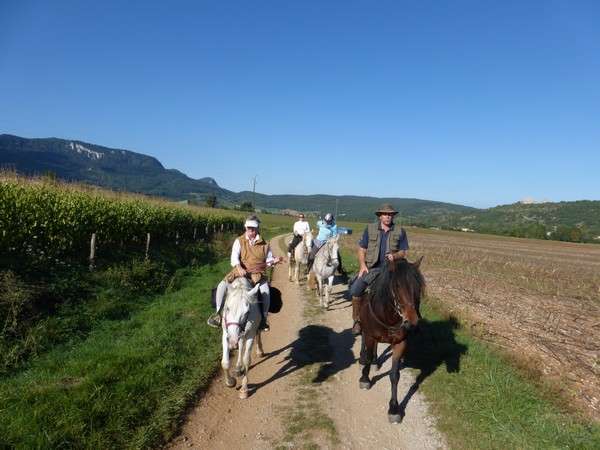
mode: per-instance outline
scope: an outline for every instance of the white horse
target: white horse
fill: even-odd
[[[338,254],[339,247],[338,244],[339,235],[330,239],[318,250],[312,267],[312,271],[315,275],[318,286],[318,293],[321,306],[327,309],[329,305],[330,295],[333,283],[334,273],[339,265]],[[324,287],[324,279],[328,280],[327,284]]]
[[[242,400],[248,397],[248,372],[251,361],[251,352],[255,337],[257,341],[257,357],[264,356],[259,328],[261,316],[258,300],[259,284],[252,288],[249,280],[243,277],[239,277],[234,280],[228,288],[223,311],[222,327],[223,331],[222,338],[223,354],[221,364],[224,372],[226,385],[233,388],[236,384],[236,379],[229,374],[230,360],[230,350],[238,349],[238,354],[236,366],[233,375],[243,377],[239,396]]]
[[[312,243],[312,232],[305,232],[302,237],[302,241],[295,247],[294,252],[294,257],[295,263],[293,267],[290,260],[289,267],[289,281],[291,282],[295,280],[299,285],[300,279],[300,266],[302,265],[306,266],[308,262],[308,256]]]

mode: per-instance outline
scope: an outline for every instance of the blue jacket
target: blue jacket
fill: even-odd
[[[335,237],[338,233],[337,226],[334,221],[332,224],[328,224],[323,220],[319,220],[317,223],[318,231],[319,229],[316,239],[322,243],[333,237]]]

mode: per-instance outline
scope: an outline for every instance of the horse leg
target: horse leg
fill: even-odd
[[[291,283],[293,280],[293,270],[291,262],[291,260],[288,265],[288,278]]]
[[[298,285],[300,282],[299,275],[300,267],[300,263],[296,261],[295,266],[295,280]]]
[[[316,276],[317,280],[317,287],[318,291],[319,301],[320,306],[323,306],[323,281],[321,277],[322,276]]]
[[[328,308],[330,303],[330,299],[332,288],[334,277],[332,274],[328,279],[328,283],[326,293],[326,299],[325,306],[327,310]]]
[[[223,330],[222,342],[223,354],[221,364],[224,374],[225,384],[229,387],[233,387],[237,384],[235,378],[231,377],[229,373],[230,358],[229,357],[229,348],[227,340],[227,336],[225,330]]]
[[[260,331],[257,331],[256,338],[255,336],[256,342],[256,349],[257,347],[256,353],[257,357],[261,358],[264,357],[264,352],[262,342],[262,335]]]
[[[240,338],[238,348],[236,363],[233,373],[234,377],[239,377],[242,373],[242,358],[245,351],[245,345],[246,339],[242,338]]]
[[[372,385],[369,377],[370,367],[372,362],[373,348],[375,343],[374,339],[363,334],[362,336],[361,349],[361,354],[359,359],[359,363],[364,365],[362,371],[362,375],[359,381],[359,388],[366,390],[370,389]]]
[[[241,387],[239,393],[239,399],[246,399],[248,396],[248,375],[251,359],[251,353],[254,337],[251,337],[246,340],[243,354],[241,372],[242,378],[241,383]],[[240,354],[242,353],[240,349]]]
[[[401,423],[403,416],[403,414],[399,407],[397,399],[397,388],[400,376],[400,366],[402,357],[406,349],[406,340],[405,340],[393,346],[392,361],[392,366],[390,371],[391,393],[391,398],[389,403],[388,416],[389,423]]]

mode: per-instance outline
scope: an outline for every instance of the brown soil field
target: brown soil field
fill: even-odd
[[[516,362],[556,391],[573,406],[595,420],[600,420],[600,245],[580,244],[412,228],[406,228],[411,246],[409,260],[424,256],[422,268],[428,284],[428,300],[439,304],[445,311],[458,317],[477,336],[500,348]],[[345,236],[344,246],[355,249],[357,237]]]

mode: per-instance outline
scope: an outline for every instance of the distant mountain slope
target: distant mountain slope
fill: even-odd
[[[201,194],[212,193],[224,198],[234,197],[233,193],[220,188],[212,178],[206,178],[195,180],[174,169],[165,169],[156,158],[126,150],[109,148],[83,142],[53,138],[29,139],[3,134],[0,138],[0,166],[13,168],[21,173],[32,175],[52,172],[62,179],[74,181],[79,181],[119,190],[138,192],[177,199],[194,197],[196,193]]]
[[[481,231],[494,233],[515,231],[515,235],[524,234],[528,237],[540,237],[547,234],[552,235],[558,233],[573,233],[573,229],[578,229],[586,240],[593,240],[600,235],[600,201],[592,200],[582,200],[569,202],[550,202],[531,204],[518,203],[507,205],[503,205],[483,210],[474,211],[466,215],[455,215],[452,219],[455,225]],[[568,239],[566,235],[563,240],[580,240],[578,239]]]
[[[467,213],[476,209],[459,205],[415,199],[381,198],[353,196],[307,195],[267,195],[249,192],[236,193],[222,188],[211,178],[193,179],[174,169],[165,169],[156,158],[126,150],[109,148],[83,142],[52,138],[30,139],[4,134],[0,138],[0,166],[13,168],[23,174],[36,175],[52,172],[62,179],[89,183],[113,189],[137,192],[166,197],[178,200],[199,198],[203,199],[206,194],[215,194],[222,204],[238,204],[256,199],[257,206],[264,209],[290,209],[319,212],[335,211],[338,198],[338,210],[345,218],[368,220],[373,219],[373,211],[384,201],[392,203],[408,220],[415,221],[438,220],[452,213]]]
[[[364,220],[369,221],[374,219],[374,211],[384,202],[392,204],[401,214],[403,220],[412,223],[418,222],[437,223],[446,223],[448,217],[452,214],[467,214],[478,210],[471,207],[447,203],[426,200],[399,198],[384,198],[353,196],[312,195],[268,195],[256,194],[256,203],[266,208],[279,209],[289,209],[324,213],[337,211],[341,218],[353,220]],[[240,198],[246,201],[252,201],[252,193],[246,191],[238,194]]]
[[[486,209],[478,209],[460,205],[418,199],[320,195],[267,195],[245,191],[237,193],[221,188],[213,178],[193,179],[175,169],[165,169],[157,159],[143,154],[121,149],[115,149],[77,141],[52,138],[30,139],[4,134],[0,138],[0,167],[8,167],[24,174],[38,175],[50,172],[65,180],[84,182],[113,189],[129,191],[170,198],[175,200],[196,199],[202,202],[208,193],[216,195],[221,205],[232,205],[256,201],[257,208],[274,211],[289,209],[320,214],[337,211],[341,219],[369,221],[374,219],[373,211],[383,202],[391,203],[400,213],[401,222],[458,229],[463,228],[489,233],[541,238],[548,237],[566,240],[584,240],[600,242],[596,237],[600,236],[600,201],[582,201],[553,203],[504,205]]]

